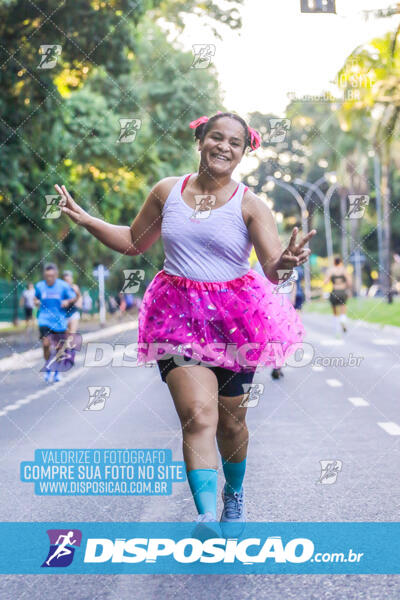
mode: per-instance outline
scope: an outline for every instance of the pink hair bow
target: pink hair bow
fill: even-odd
[[[248,130],[250,134],[251,142],[251,148],[254,150],[261,146],[261,135],[254,129],[249,126]]]
[[[194,129],[196,128],[203,123],[207,122],[209,119],[209,117],[205,116],[203,116],[191,122],[189,125],[190,128]]]
[[[202,116],[195,120],[190,123],[189,126],[190,128],[194,129],[198,127],[200,125],[207,122],[209,119],[210,118],[206,116]],[[221,114],[222,111],[217,111],[217,114]]]

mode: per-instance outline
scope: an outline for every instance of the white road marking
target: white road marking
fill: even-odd
[[[372,340],[373,344],[383,346],[389,346],[398,345],[399,343],[399,341],[392,338],[393,339],[387,338],[376,338]]]
[[[61,381],[54,383],[50,383],[40,390],[21,399],[12,404],[4,406],[0,412],[0,417],[6,415],[8,411],[16,410],[20,408],[24,405],[29,403],[34,399],[44,396],[54,391],[54,385],[58,389],[69,383],[74,379],[81,375],[83,370],[87,367],[74,367],[72,372],[67,375],[62,375]]]
[[[400,435],[400,426],[397,424],[393,422],[378,422],[378,425],[385,431],[390,435]]]
[[[33,400],[32,399],[31,397],[26,397],[26,398],[16,401],[15,404],[22,405],[24,405],[29,403]]]
[[[313,371],[316,372],[321,372],[325,370],[325,368],[321,365],[313,365],[312,368]]]
[[[331,338],[332,339],[327,339],[321,340],[320,345],[325,346],[340,346],[344,345],[345,341],[341,339]]]
[[[364,399],[361,397],[349,397],[348,399],[354,406],[358,407],[365,406],[369,406],[369,402]]]
[[[334,387],[342,387],[343,384],[338,380],[336,379],[327,379],[326,381],[329,386]]]

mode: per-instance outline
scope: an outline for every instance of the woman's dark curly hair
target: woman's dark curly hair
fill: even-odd
[[[238,121],[242,126],[244,131],[245,137],[245,145],[243,150],[243,154],[248,146],[251,148],[251,136],[249,131],[248,126],[244,119],[237,115],[233,113],[227,112],[222,112],[214,115],[206,122],[199,125],[195,128],[194,132],[194,136],[196,140],[203,141],[206,135],[210,130],[215,122],[219,119],[225,117],[229,117],[234,119]]]

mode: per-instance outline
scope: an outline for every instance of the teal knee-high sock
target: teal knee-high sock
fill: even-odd
[[[222,458],[222,462],[224,474],[226,479],[225,490],[227,493],[240,492],[241,490],[246,468],[246,459],[240,462],[229,462]]]
[[[207,512],[211,512],[215,519],[216,515],[217,491],[217,469],[195,469],[187,472],[187,476],[190,488],[193,495],[194,501],[199,514],[203,514]]]

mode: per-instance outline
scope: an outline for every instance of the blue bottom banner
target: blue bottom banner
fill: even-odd
[[[149,522],[2,522],[0,526],[1,551],[0,556],[0,574],[48,574],[52,573],[89,574],[116,574],[120,573],[155,574],[230,574],[282,573],[325,574],[400,574],[400,523],[394,522],[250,522],[245,524]]]

